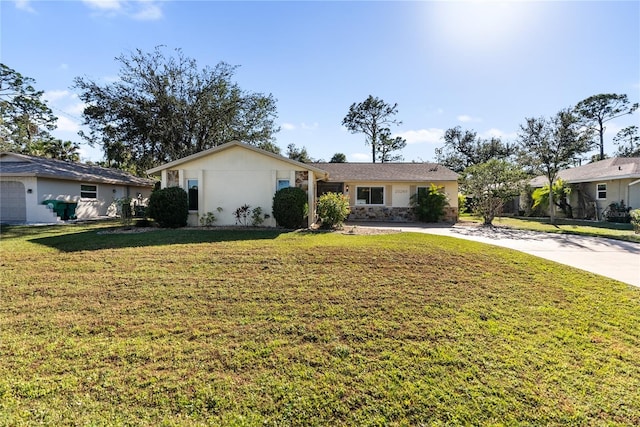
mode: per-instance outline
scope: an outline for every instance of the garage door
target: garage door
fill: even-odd
[[[26,222],[26,201],[25,188],[23,183],[14,181],[0,181],[0,223],[17,223]]]

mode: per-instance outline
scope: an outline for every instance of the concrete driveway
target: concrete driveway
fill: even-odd
[[[466,239],[509,248],[608,277],[640,288],[640,244],[597,237],[547,233],[511,229],[499,227],[484,227],[464,225],[445,226],[433,225],[426,226],[419,224],[392,224],[388,223],[380,224],[369,223],[365,225],[353,223],[352,225],[380,228],[388,228],[411,232],[417,232],[447,236]]]

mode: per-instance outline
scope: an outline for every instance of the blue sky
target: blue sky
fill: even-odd
[[[364,135],[348,133],[340,124],[350,105],[372,95],[399,106],[397,118],[404,123],[391,131],[407,139],[408,145],[402,152],[405,161],[433,161],[435,149],[443,146],[442,133],[455,126],[477,131],[481,137],[499,136],[512,142],[526,117],[550,116],[592,95],[603,93],[626,93],[632,102],[640,102],[640,1],[575,1],[497,2],[479,1],[367,2],[363,1],[301,2],[152,1],[89,0],[66,1],[0,0],[0,59],[6,65],[34,79],[59,119],[55,136],[77,142],[83,106],[71,86],[76,76],[86,76],[105,83],[117,77],[120,65],[113,58],[138,49],[149,52],[159,45],[181,49],[202,67],[222,61],[240,66],[234,78],[245,91],[271,93],[277,99],[279,131],[276,142],[283,150],[291,143],[307,149],[312,158],[329,160],[336,151],[346,154],[349,161],[371,161],[370,148],[364,145]],[[607,123],[605,151],[611,154],[616,150],[611,140],[619,129],[640,122],[640,113]],[[101,150],[82,145],[82,160],[101,160]]]

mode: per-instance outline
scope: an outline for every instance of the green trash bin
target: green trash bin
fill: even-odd
[[[66,212],[68,219],[76,219],[76,213],[77,203],[75,202],[67,202]]]
[[[66,208],[67,208],[66,204],[64,201],[56,200],[46,200],[41,203],[45,205],[46,205],[53,211],[54,211],[57,216],[62,219],[65,219],[66,212]]]

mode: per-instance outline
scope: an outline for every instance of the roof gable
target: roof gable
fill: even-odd
[[[68,162],[60,160],[6,152],[0,154],[0,176],[32,176],[44,178],[89,182],[150,187],[154,184],[153,180],[135,176],[127,172],[115,169],[73,162]]]
[[[335,182],[409,182],[450,181],[457,181],[459,175],[447,168],[436,163],[392,163],[316,163],[317,166],[329,173],[328,182]]]
[[[259,148],[254,146],[236,141],[233,141],[217,146],[171,162],[166,163],[163,165],[147,170],[148,175],[157,175],[163,170],[175,168],[186,163],[212,156],[236,147],[248,150],[254,153],[278,160],[292,165],[299,169],[303,169],[312,171],[322,176],[327,175],[325,171],[313,165],[299,162]]]
[[[640,157],[633,157],[629,158],[621,157],[614,157],[576,167],[566,169],[559,172],[558,177],[568,183],[575,183],[634,178],[640,178]],[[531,181],[531,185],[536,186],[541,186],[547,184],[547,179],[543,175],[535,178]]]

